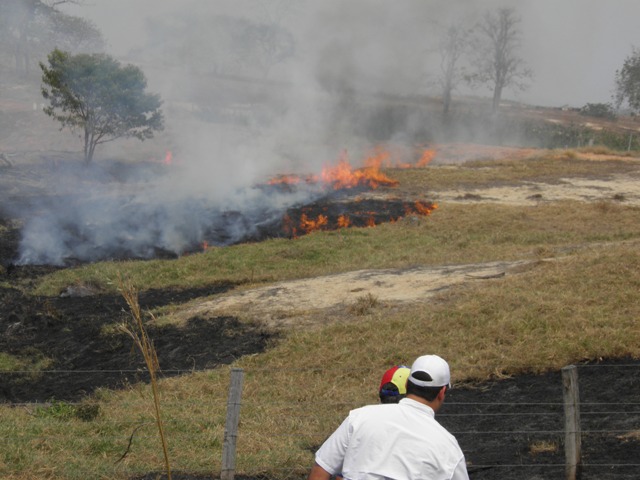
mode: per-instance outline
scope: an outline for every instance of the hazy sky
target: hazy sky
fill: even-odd
[[[298,10],[288,18],[289,26],[294,32],[304,55],[313,56],[312,48],[334,39],[349,37],[359,56],[366,56],[372,70],[392,69],[400,79],[412,83],[410,88],[419,88],[420,77],[424,78],[429,70],[424,51],[433,46],[430,40],[434,22],[446,24],[461,14],[467,14],[469,18],[479,18],[476,12],[499,6],[514,6],[522,19],[521,28],[523,34],[522,57],[536,74],[529,89],[522,93],[506,91],[504,97],[538,105],[553,106],[571,105],[579,107],[589,103],[610,102],[615,70],[619,68],[633,45],[640,45],[640,30],[637,25],[640,14],[640,2],[636,0],[513,0],[457,0],[446,2],[435,0],[298,0]],[[68,12],[94,20],[109,41],[111,54],[121,55],[145,42],[145,19],[169,17],[180,10],[208,10],[222,14],[242,8],[241,13],[251,15],[261,2],[275,4],[279,0],[236,0],[232,2],[225,0],[87,0],[82,8],[67,7]],[[475,94],[489,96],[489,90],[478,90]]]

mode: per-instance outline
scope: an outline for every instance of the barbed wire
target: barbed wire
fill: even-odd
[[[0,374],[60,374],[91,373],[139,373],[148,371],[144,368],[137,369],[59,369],[27,370],[15,370],[1,369]],[[166,368],[161,368],[158,372],[171,373],[199,373],[219,370],[227,368],[230,370],[237,367],[229,365],[219,365],[213,368],[184,368],[180,369]],[[610,364],[603,363],[593,364],[571,364],[579,369],[590,368],[636,368],[640,367],[640,358],[637,363],[625,364],[618,364],[614,363]],[[525,364],[496,365],[502,370],[521,369],[525,368],[529,371],[531,366],[548,366],[548,363],[542,363],[537,364],[528,362],[525,366]],[[474,370],[489,370],[497,366],[458,365],[458,368],[468,368]],[[309,370],[316,371],[323,371],[327,369],[317,366],[312,366],[308,367],[292,367],[291,371]],[[252,367],[251,371],[246,372],[247,375],[258,374],[263,371],[272,371],[272,369],[267,367]],[[553,373],[562,374],[559,370],[554,369],[552,370],[546,370],[546,373]],[[351,372],[361,371],[365,372],[370,369],[363,369],[351,368]]]
[[[564,402],[534,402],[530,401],[494,402],[459,402],[451,401],[446,404],[448,410],[457,407],[483,409],[495,407],[510,407],[524,411],[496,412],[485,412],[481,411],[465,412],[438,413],[439,418],[462,419],[467,418],[554,418],[558,418],[557,426],[561,426],[561,419],[564,415]],[[188,420],[180,418],[180,414],[170,415],[164,421],[173,437],[178,438],[201,436],[205,438],[219,438],[221,434],[201,431],[203,421],[219,421],[223,415],[207,416],[206,408],[226,404],[227,392],[219,392],[220,396],[206,395],[206,401],[183,398],[166,398],[161,401],[166,407],[196,405],[203,407],[204,413]],[[640,433],[640,425],[627,428],[616,428],[615,421],[607,422],[612,428],[602,428],[601,424],[589,419],[596,416],[640,416],[640,411],[625,409],[638,407],[640,402],[586,402],[580,401],[580,415],[587,418],[580,433],[586,439],[600,435],[635,436]],[[463,423],[467,428],[459,430],[450,429],[450,433],[468,438],[489,436],[500,437],[527,436],[530,442],[552,436],[557,437],[560,443],[567,429],[542,429],[486,430],[473,429]],[[100,434],[86,435],[73,440],[90,443],[98,440],[111,440],[115,443],[127,442],[131,429],[141,425],[139,421],[113,422],[100,419]],[[141,376],[149,373],[144,369],[89,369],[83,370],[55,369],[38,371],[30,370],[9,371],[0,369],[0,375],[34,375],[135,374]],[[498,464],[474,464],[468,466],[469,471],[484,469],[536,469],[567,468],[564,463],[502,463]],[[46,441],[68,438],[67,434],[30,435],[24,432],[0,436],[0,445],[18,441],[23,442],[35,438]],[[92,404],[86,400],[73,402],[14,402],[0,403],[0,408],[13,408],[20,407],[30,409],[44,408],[60,403],[71,405],[81,405]],[[290,407],[293,411],[301,409],[299,404],[271,399],[264,406],[249,397],[240,403],[258,410],[274,407]],[[308,442],[324,440],[324,435],[312,434],[301,427],[285,433],[270,432],[270,436],[304,439]],[[629,469],[639,467],[640,463],[581,463],[582,468]],[[191,369],[165,369],[160,373],[171,374],[205,373],[214,369]],[[595,367],[617,368],[624,367],[640,368],[640,364],[590,365],[577,365],[578,368]],[[136,435],[136,441],[157,441],[157,433],[144,435]],[[295,470],[268,467],[270,472],[283,472],[289,479]],[[355,407],[352,402],[335,402],[335,406]],[[317,417],[311,414],[296,415],[298,420]],[[253,376],[266,369],[252,369],[246,374]],[[558,409],[550,411],[526,411],[527,408]],[[104,434],[110,428],[119,429],[120,433]],[[118,402],[124,408],[137,402]],[[45,412],[42,418],[45,422],[48,418]]]

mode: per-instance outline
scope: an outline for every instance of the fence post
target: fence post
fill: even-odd
[[[243,380],[243,369],[234,367],[231,371],[230,387],[227,406],[227,412],[224,436],[223,444],[221,474],[221,480],[233,480],[235,475],[236,443],[238,432],[239,419]]]
[[[566,480],[578,480],[581,475],[581,433],[579,403],[579,394],[577,368],[573,365],[562,368],[563,389],[565,422],[565,445],[566,467]]]

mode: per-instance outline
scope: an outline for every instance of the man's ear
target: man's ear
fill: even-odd
[[[440,402],[444,401],[445,395],[445,394],[447,387],[445,386],[443,386],[439,392],[437,397]]]

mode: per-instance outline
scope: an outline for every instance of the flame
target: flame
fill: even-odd
[[[305,177],[301,177],[297,175],[289,174],[290,175],[285,174],[279,175],[269,180],[266,184],[273,185],[293,185],[303,183],[317,183],[317,176],[311,175]]]
[[[324,168],[320,177],[321,181],[332,186],[335,190],[353,188],[359,186],[367,186],[374,189],[380,186],[397,186],[399,182],[390,178],[379,170],[382,162],[386,157],[386,153],[379,154],[369,157],[364,161],[365,167],[358,169],[354,169],[349,162],[347,152],[344,151],[336,166],[329,166]]]
[[[280,175],[271,179],[269,185],[293,185],[303,183],[316,184],[337,190],[341,190],[364,186],[373,189],[383,186],[393,187],[399,185],[398,181],[391,178],[381,171],[382,168],[398,168],[425,167],[434,157],[436,152],[427,148],[412,151],[412,156],[418,154],[419,160],[413,164],[397,161],[402,157],[407,155],[407,151],[397,150],[395,156],[387,149],[380,146],[373,149],[362,162],[363,167],[354,169],[350,162],[347,151],[343,150],[335,164],[325,166],[319,175],[309,175],[305,177],[294,175]],[[373,227],[382,222],[394,222],[408,215],[428,215],[437,207],[436,203],[417,201],[413,203],[402,202],[403,205],[395,206],[395,213],[383,212],[352,212],[353,220],[348,214],[328,213],[326,206],[321,213],[310,214],[311,208],[296,215],[296,220],[287,214],[283,218],[283,231],[290,238],[320,230],[328,230],[351,227]]]
[[[328,217],[324,215],[320,214],[315,221],[314,219],[308,218],[306,214],[302,214],[300,220],[300,227],[305,233],[309,233],[313,231],[321,229],[328,224]]]
[[[171,165],[173,162],[173,155],[171,151],[167,150],[166,154],[165,155],[164,164],[167,165]]]
[[[336,190],[347,189],[363,186],[375,189],[381,186],[396,187],[399,181],[392,179],[382,172],[381,168],[410,168],[425,167],[434,157],[437,151],[426,148],[421,150],[419,159],[416,163],[403,162],[393,156],[390,150],[382,146],[377,146],[362,160],[363,168],[354,168],[349,161],[347,150],[343,150],[335,165],[328,165],[324,167],[319,175],[313,174],[305,176],[293,175],[279,175],[266,182],[271,185],[294,185],[303,183],[312,184],[323,183]],[[397,154],[396,157],[403,155]]]
[[[427,203],[419,201],[416,201],[413,206],[414,210],[415,211],[411,213],[416,213],[422,215],[428,215],[434,210],[438,208],[438,205],[435,203]]]
[[[425,149],[422,154],[420,160],[416,163],[416,167],[423,167],[427,166],[435,156],[436,152],[435,150]]]
[[[340,215],[337,220],[337,226],[340,228],[346,228],[350,226],[351,224],[351,220],[348,215]]]

